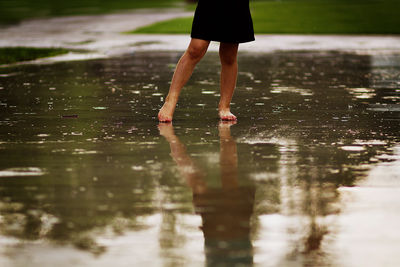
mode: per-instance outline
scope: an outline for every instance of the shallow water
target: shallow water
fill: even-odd
[[[399,188],[400,158],[400,55],[369,56],[331,52],[299,52],[264,54],[241,54],[238,84],[233,101],[232,109],[239,119],[237,123],[220,123],[217,118],[219,70],[218,55],[210,52],[199,65],[183,93],[172,125],[156,123],[156,115],[168,88],[168,84],[180,53],[151,51],[112,59],[18,67],[13,69],[2,69],[0,79],[0,240],[1,266],[152,266],[379,266],[398,266],[400,237],[396,228],[400,221]],[[369,252],[368,261],[362,257]]]

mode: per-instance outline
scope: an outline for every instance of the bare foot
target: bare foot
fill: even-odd
[[[229,109],[225,110],[219,110],[219,116],[221,120],[226,121],[236,121],[237,119],[237,117],[231,113]]]
[[[175,105],[170,103],[166,101],[163,106],[160,110],[158,114],[158,118],[159,122],[164,122],[169,123],[167,122],[172,122],[173,114],[175,109]]]

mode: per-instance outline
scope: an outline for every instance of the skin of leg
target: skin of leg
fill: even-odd
[[[221,79],[220,81],[221,85],[220,92],[221,96],[218,108],[219,110],[219,115],[222,120],[226,120],[231,121],[236,120],[236,116],[230,112],[230,105],[231,101],[236,85],[238,69],[237,55],[239,44],[233,43],[221,43],[220,46],[219,52],[222,69],[221,70]]]
[[[170,87],[169,92],[166,98],[163,106],[160,110],[158,114],[158,118],[160,122],[171,122],[172,120],[174,111],[181,91],[183,87],[189,79],[192,74],[196,64],[200,61],[207,51],[210,41],[192,38],[188,48],[178,62],[177,66],[173,75]]]

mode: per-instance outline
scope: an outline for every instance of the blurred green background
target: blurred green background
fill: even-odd
[[[94,14],[101,14],[115,12],[132,9],[145,8],[156,8],[181,7],[187,3],[183,0],[103,0],[70,0],[66,1],[54,0],[0,0],[0,24],[6,24],[15,23],[24,19],[42,17],[47,17],[71,15]]]
[[[400,6],[400,0],[282,0],[278,1],[268,0],[251,0],[251,7],[256,33],[266,33],[333,34],[400,34],[400,17],[398,13]],[[62,1],[40,0],[0,0],[0,23],[4,25],[16,23],[22,20],[30,18],[71,15],[108,13],[141,8],[182,8],[188,10],[195,10],[195,0],[115,0],[111,1],[103,0]],[[161,22],[156,24],[133,31],[135,33],[170,33],[177,34],[190,32],[192,17],[188,17]]]
[[[253,19],[255,32],[261,34],[275,33],[292,34],[400,34],[400,16],[398,13],[400,9],[400,0],[284,0],[280,1],[264,0],[252,0],[250,5]],[[186,18],[179,18],[161,22],[135,30],[129,33],[165,33],[174,34],[189,33],[191,28],[192,17]]]

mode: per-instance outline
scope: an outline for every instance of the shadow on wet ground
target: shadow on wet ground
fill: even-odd
[[[374,212],[365,216],[383,217],[390,216],[392,223],[374,220],[374,245],[379,251],[361,266],[378,266],[384,254],[387,265],[395,266],[400,240],[398,234],[387,237],[400,221],[400,206],[392,202],[373,202],[376,191],[372,190],[369,197],[354,199],[353,189],[364,183],[367,188],[386,188],[385,197],[399,196],[400,140],[400,55],[371,56],[330,52],[299,52],[263,54],[240,54],[238,86],[234,96],[232,109],[239,119],[236,124],[219,123],[216,106],[219,98],[219,62],[217,53],[209,53],[199,65],[182,94],[173,125],[158,125],[156,118],[180,52],[145,52],[112,59],[18,67],[0,71],[0,223],[2,266],[68,266],[72,264],[88,266],[140,266],[144,264],[151,266],[348,266],[360,262],[345,255],[359,249],[360,242],[368,252],[369,231],[361,231],[357,239],[346,239],[342,234],[359,223],[366,223],[356,209],[348,209],[352,202],[365,207],[375,206]]]

